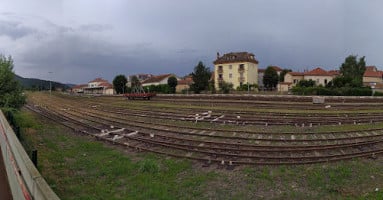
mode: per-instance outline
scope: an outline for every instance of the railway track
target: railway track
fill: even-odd
[[[312,133],[275,133],[236,131],[231,131],[215,129],[198,129],[152,123],[139,120],[131,121],[135,118],[147,118],[147,114],[139,116],[135,115],[126,116],[123,112],[105,107],[98,109],[102,106],[90,108],[70,100],[54,97],[56,102],[45,99],[44,103],[49,106],[37,106],[35,98],[26,108],[82,133],[88,134],[101,140],[142,151],[147,151],[171,156],[203,161],[205,165],[216,163],[229,167],[241,164],[303,164],[334,161],[359,157],[374,157],[383,152],[383,130],[379,128],[363,131]],[[171,118],[161,118],[158,120],[176,120]]]

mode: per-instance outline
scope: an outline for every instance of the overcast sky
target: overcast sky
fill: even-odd
[[[96,77],[102,77],[111,81],[118,74],[130,75],[140,73],[162,74],[171,73],[182,76],[191,72],[199,60],[212,69],[217,52],[223,53],[243,51],[254,53],[259,62],[259,68],[266,68],[269,64],[300,71],[320,66],[326,69],[337,69],[347,56],[352,54],[366,57],[367,65],[375,65],[382,70],[383,61],[383,1],[378,0],[239,0],[73,0],[0,0],[0,54],[13,56],[15,64],[15,72],[21,76],[54,80],[66,83],[85,83]]]

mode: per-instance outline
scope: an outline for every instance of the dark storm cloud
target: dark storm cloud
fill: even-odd
[[[8,21],[0,20],[0,36],[6,36],[15,40],[31,34],[34,34],[36,31],[34,29],[24,26],[22,23],[14,21]]]
[[[209,1],[197,0],[193,1],[153,0],[130,1],[118,0],[108,2],[100,1],[67,1],[59,3],[51,2],[37,10],[42,5],[31,5],[34,9],[22,5],[16,0],[3,3],[0,9],[0,52],[6,54],[10,54],[15,58],[16,72],[26,76],[46,76],[47,71],[55,71],[54,78],[66,82],[85,82],[97,75],[111,80],[117,74],[151,73],[155,74],[166,73],[175,73],[182,76],[191,72],[198,61],[202,61],[211,68],[217,52],[223,53],[239,51],[248,51],[255,54],[262,68],[272,65],[299,70],[310,69],[320,65],[326,69],[335,69],[342,63],[345,57],[351,54],[366,56],[367,64],[383,67],[381,43],[383,44],[382,8],[383,2],[375,0],[366,1],[348,0],[317,0],[312,1],[300,0],[249,0],[237,1],[213,0]]]

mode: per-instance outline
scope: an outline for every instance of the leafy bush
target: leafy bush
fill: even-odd
[[[258,86],[257,84],[242,84],[242,86],[239,86],[235,89],[238,91],[248,91],[249,88],[251,91],[259,87]]]
[[[374,92],[374,96],[383,96],[383,92]]]
[[[338,96],[371,96],[372,92],[371,88],[367,87],[361,87],[355,88],[349,87],[333,88],[321,87],[317,86],[313,87],[299,87],[297,86],[292,88],[292,93],[298,95],[317,95]]]
[[[231,90],[233,89],[233,84],[231,83],[223,82],[219,84],[219,86],[221,90],[224,94],[228,94],[230,91]]]
[[[152,85],[143,87],[146,92],[151,92],[162,93],[167,94],[171,93],[171,89],[169,85],[167,84],[162,84],[160,85]]]

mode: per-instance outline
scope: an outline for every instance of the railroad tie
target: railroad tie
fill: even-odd
[[[124,137],[123,135],[113,135],[115,136],[111,139],[114,141],[120,139]]]
[[[128,137],[133,136],[139,133],[138,132],[138,131],[135,131],[133,132],[126,134],[126,136],[130,136]]]
[[[106,131],[105,133],[103,129],[102,132],[96,136],[104,137],[103,136],[109,135],[109,132]]]

